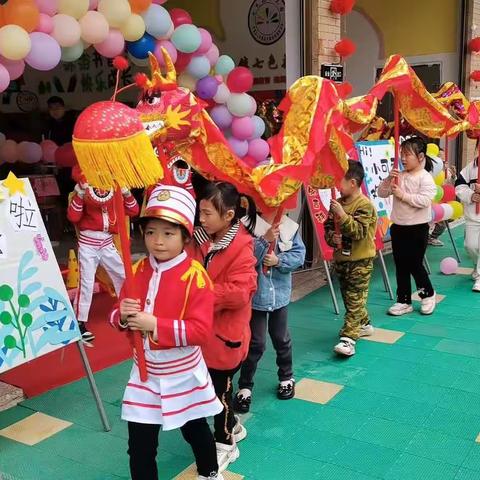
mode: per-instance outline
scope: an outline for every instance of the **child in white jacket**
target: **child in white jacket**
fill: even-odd
[[[475,292],[480,292],[480,214],[477,214],[477,206],[480,202],[480,184],[478,183],[478,158],[466,166],[461,172],[455,184],[456,195],[464,205],[464,214],[466,222],[465,235],[465,248],[474,263],[473,277],[474,283],[472,290]]]

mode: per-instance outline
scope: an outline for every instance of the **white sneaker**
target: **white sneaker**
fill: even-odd
[[[209,477],[201,476],[202,475],[197,476],[197,480],[224,480],[224,478],[222,474],[220,473],[213,473],[208,476]]]
[[[373,335],[375,330],[373,326],[370,324],[366,324],[368,325],[362,325],[360,329],[360,337],[372,336]]]
[[[475,281],[479,279],[480,277],[479,273],[474,268],[472,275],[472,279]]]
[[[472,288],[472,291],[476,292],[480,292],[480,278],[477,278]]]
[[[355,354],[355,341],[347,337],[340,337],[340,342],[334,347],[334,351],[338,354],[350,357],[351,356]]]
[[[413,312],[413,308],[411,304],[399,303],[397,302],[388,310],[388,314],[394,316],[400,316]]]
[[[230,445],[225,444],[216,442],[216,444],[218,467],[218,473],[222,472],[227,469],[230,463],[232,463],[239,458],[240,454],[239,450],[236,444]]]
[[[233,429],[233,434],[235,442],[237,443],[241,441],[246,438],[247,434],[247,429],[241,424],[239,416],[235,415],[234,418],[235,416],[236,423]]]
[[[421,313],[424,315],[430,315],[434,312],[436,305],[436,294],[435,291],[431,297],[428,297],[421,300]]]

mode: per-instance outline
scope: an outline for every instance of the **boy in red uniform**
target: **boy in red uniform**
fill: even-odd
[[[118,297],[125,278],[123,262],[113,242],[113,236],[118,233],[118,224],[114,208],[113,190],[106,191],[94,188],[89,185],[77,167],[72,175],[76,183],[74,193],[68,208],[67,217],[78,229],[78,245],[79,285],[74,301],[74,306],[83,341],[91,341],[96,337],[86,328],[92,299],[96,271],[99,265],[103,267],[111,278],[115,291]],[[139,214],[139,205],[128,189],[122,190],[126,215],[133,217]]]

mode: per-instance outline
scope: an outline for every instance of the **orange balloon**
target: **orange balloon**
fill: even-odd
[[[7,4],[4,5],[3,16],[3,20],[6,25],[11,24],[17,25],[23,28],[29,33],[36,29],[39,22],[39,10],[33,0],[18,0],[14,1],[10,0]]]
[[[130,6],[133,13],[139,13],[143,12],[149,8],[152,3],[152,0],[129,0]]]

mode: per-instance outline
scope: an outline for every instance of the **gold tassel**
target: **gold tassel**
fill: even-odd
[[[89,184],[97,188],[109,189],[117,185],[128,188],[140,188],[155,184],[163,178],[163,170],[147,135],[143,131],[127,138],[104,141],[87,141],[73,138],[73,146],[80,166]]]

